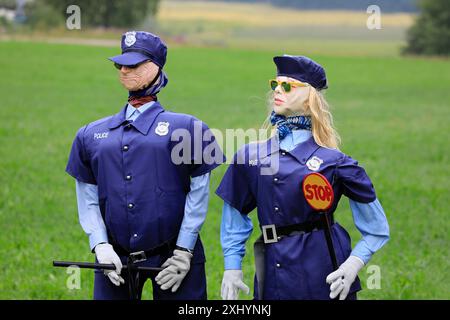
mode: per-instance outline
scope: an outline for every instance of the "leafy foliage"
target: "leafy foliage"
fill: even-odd
[[[410,29],[408,33],[408,45],[404,48],[404,53],[431,55],[450,55],[450,2],[447,0],[422,0],[420,3],[421,13],[416,22]]]

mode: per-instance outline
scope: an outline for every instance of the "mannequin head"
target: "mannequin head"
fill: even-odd
[[[273,109],[277,114],[286,116],[307,115],[308,103],[309,105],[310,86],[307,84],[293,78],[288,77],[284,76],[279,76],[275,79],[280,82],[287,82],[291,84],[291,90],[287,93],[279,83],[273,92]]]
[[[303,115],[311,117],[312,127],[312,133],[317,144],[330,148],[338,148],[340,142],[340,138],[333,126],[333,118],[328,104],[321,90],[318,90],[309,84],[293,78],[285,76],[279,76],[275,79],[281,82],[291,82],[291,90],[287,93],[280,84],[269,94],[269,118],[272,110],[278,114],[286,117]]]
[[[142,89],[146,87],[154,80],[157,75],[159,71],[159,66],[149,60],[139,63],[136,67],[132,67],[123,65],[116,65],[119,70],[119,78],[122,85],[129,91],[136,91]]]

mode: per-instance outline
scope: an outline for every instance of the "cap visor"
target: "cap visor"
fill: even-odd
[[[150,59],[150,57],[146,56],[146,55],[139,52],[126,52],[120,55],[108,58],[110,60],[118,64],[127,66],[128,65],[134,65]]]

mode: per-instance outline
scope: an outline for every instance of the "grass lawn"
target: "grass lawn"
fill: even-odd
[[[67,276],[64,270],[51,267],[52,260],[92,261],[87,239],[77,220],[74,180],[64,171],[73,138],[78,128],[86,123],[116,112],[125,104],[127,94],[118,82],[116,72],[106,57],[117,54],[118,48],[14,42],[0,42],[0,118],[0,228],[0,299],[91,299],[93,272],[82,269],[81,289],[70,291],[65,286]],[[311,55],[326,68],[330,83],[327,96],[332,106],[336,126],[343,139],[342,150],[360,162],[371,178],[389,221],[391,229],[391,240],[369,263],[380,267],[382,275],[381,290],[366,290],[366,268],[360,273],[364,290],[358,296],[363,299],[449,299],[449,196],[449,166],[450,64],[448,60],[414,58],[325,55]],[[177,47],[169,49],[167,68],[169,83],[159,97],[166,109],[192,114],[218,129],[260,127],[266,115],[265,97],[267,90],[267,79],[274,76],[275,67],[270,58],[284,52],[212,48]],[[213,194],[226,168],[225,164],[213,172],[208,216],[201,233],[207,257],[208,294],[210,299],[219,299],[223,264],[219,236],[222,201]],[[343,198],[336,213],[336,219],[348,229],[355,244],[360,236],[353,224],[347,199]],[[252,241],[259,235],[255,212],[252,212],[255,229],[249,242],[243,269],[247,285],[252,285],[253,273]],[[144,299],[151,299],[151,285],[146,285]],[[251,296],[240,295],[246,300]]]

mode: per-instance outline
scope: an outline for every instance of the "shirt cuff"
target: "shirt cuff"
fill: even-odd
[[[108,242],[108,238],[107,233],[105,229],[101,229],[99,230],[94,232],[89,235],[89,242],[91,251],[94,250],[95,246],[100,243],[105,242],[107,243]]]
[[[372,256],[372,254],[370,250],[366,247],[359,243],[358,243],[352,251],[350,255],[352,255],[356,257],[361,259],[364,263],[366,266],[370,260]]]
[[[189,250],[193,250],[195,246],[198,237],[198,233],[193,233],[187,232],[180,230],[177,240],[177,246],[178,246],[189,249]]]
[[[224,257],[224,269],[227,270],[241,270],[242,268],[242,257],[239,255],[230,255]]]

